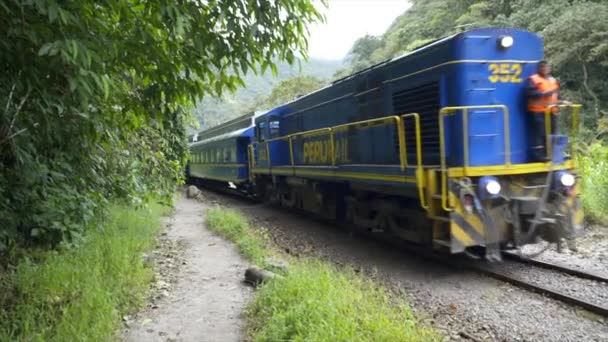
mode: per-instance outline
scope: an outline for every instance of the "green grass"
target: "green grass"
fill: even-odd
[[[588,146],[584,154],[579,154],[578,165],[581,172],[582,199],[584,211],[587,219],[593,222],[606,225],[608,222],[608,146],[597,142]]]
[[[431,330],[419,324],[406,304],[403,300],[390,301],[387,292],[370,281],[358,276],[349,270],[338,269],[324,262],[316,261],[306,261],[294,264],[287,276],[269,283],[261,289],[248,313],[252,319],[251,327],[255,341],[275,341],[284,340],[307,341],[431,341],[439,338]]]
[[[247,220],[241,215],[235,211],[229,210],[225,210],[218,208],[212,208],[207,213],[207,222],[210,229],[224,237],[234,242],[242,253],[250,260],[259,265],[264,265],[264,260],[266,256],[266,250],[264,246],[263,238],[249,227]]]
[[[167,207],[153,205],[149,211],[137,210],[127,207],[115,206],[111,208],[109,218],[90,231],[84,242],[76,247],[46,253],[43,259],[35,262],[26,259],[18,264],[14,270],[3,278],[0,287],[0,341],[103,341],[114,340],[123,314],[143,303],[148,285],[154,273],[143,265],[142,253],[152,247],[160,225],[160,217],[169,211]]]
[[[420,325],[403,299],[391,298],[383,288],[345,268],[338,268],[319,260],[292,260],[288,273],[264,285],[247,311],[249,334],[254,341],[426,341],[440,340],[438,336],[430,328]],[[262,260],[268,252],[264,245],[265,240],[249,227],[245,218],[233,211],[215,208],[209,211],[207,217],[209,228],[235,242],[245,255],[255,261]]]

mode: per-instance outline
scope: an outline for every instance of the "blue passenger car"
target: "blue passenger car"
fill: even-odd
[[[249,180],[248,159],[248,147],[252,140],[254,131],[253,124],[253,120],[254,114],[252,113],[233,120],[214,128],[202,132],[197,135],[197,141],[190,142],[191,159],[188,166],[188,176],[195,179],[220,182],[229,182],[238,187]]]

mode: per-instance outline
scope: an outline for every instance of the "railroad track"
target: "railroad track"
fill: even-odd
[[[604,283],[608,283],[608,277],[595,273],[591,272],[587,272],[576,269],[571,268],[560,265],[538,260],[526,258],[518,255],[514,253],[504,253],[503,257],[511,260],[536,266],[547,269],[554,270],[567,274],[581,278],[592,280]]]
[[[499,264],[475,263],[463,266],[499,280],[507,282],[515,286],[541,294],[550,297],[568,304],[577,306],[604,317],[608,317],[608,306],[604,303],[608,303],[608,299],[594,298],[591,294],[601,292],[608,294],[608,277],[603,276],[595,273],[587,272],[547,262],[531,259],[524,258],[512,253],[505,253],[504,257],[505,261]],[[536,269],[538,273],[539,268],[540,269],[559,274],[563,277],[569,277],[559,286],[545,284],[541,281],[530,280],[529,276]],[[578,282],[580,286],[588,286],[591,290],[587,290],[587,294],[573,294],[566,290],[574,283],[572,282]],[[528,269],[520,269],[524,272],[512,271],[518,268],[516,264],[523,265]],[[540,272],[541,277],[544,272]]]

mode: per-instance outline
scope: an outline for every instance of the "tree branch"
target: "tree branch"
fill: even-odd
[[[5,109],[5,115],[8,115],[9,107],[10,109],[10,104],[12,100],[12,96],[13,96],[16,85],[16,83],[14,83],[12,87],[8,97]]]
[[[8,136],[2,140],[0,140],[0,145],[4,144],[4,143],[9,141],[18,135],[28,130],[26,129],[28,128],[24,128],[20,130],[9,136]]]
[[[588,84],[588,73],[586,65],[580,55],[577,55],[579,60],[581,63],[582,70],[583,74],[583,86],[589,95],[593,98],[594,102],[594,116],[596,121],[596,123],[599,118],[599,99],[597,95],[592,91]]]
[[[1,145],[9,141],[18,135],[26,131],[26,128],[20,130],[13,134],[11,134],[14,128],[17,117],[24,105],[31,92],[31,89],[28,89],[27,93],[22,97],[20,102],[15,109],[15,111],[8,127],[6,130],[6,137],[0,140],[0,145]],[[10,103],[12,99],[14,91],[16,84],[14,84],[11,90],[5,109],[5,115],[8,116],[8,112],[10,108]]]

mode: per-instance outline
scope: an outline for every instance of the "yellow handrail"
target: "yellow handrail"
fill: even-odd
[[[291,168],[295,167],[294,149],[293,142],[295,138],[327,134],[330,138],[330,150],[332,167],[336,165],[335,136],[336,132],[352,127],[366,125],[385,124],[394,123],[397,129],[399,153],[399,164],[402,171],[409,167],[407,160],[406,140],[405,131],[405,119],[413,117],[415,122],[416,160],[416,184],[418,188],[421,206],[425,209],[429,208],[424,192],[425,185],[424,172],[422,162],[422,143],[420,121],[420,117],[418,113],[411,113],[407,114],[383,117],[343,124],[331,127],[321,128],[308,131],[295,133],[288,135],[267,140],[262,143],[266,144],[268,168],[271,169],[269,148],[270,142],[280,140],[288,140],[289,144],[290,158]],[[255,155],[253,145],[258,146],[262,142],[254,142],[250,145],[251,149],[251,158],[254,159]],[[252,166],[255,167],[255,161],[252,159]]]
[[[321,128],[308,131],[295,133],[290,135],[286,136],[289,140],[290,146],[289,144],[290,151],[291,167],[295,167],[293,147],[293,137],[300,137],[313,136],[320,135],[326,132],[329,132],[330,139],[333,138],[333,133],[332,128]],[[335,153],[334,148],[333,139],[330,143],[330,154],[332,157],[332,165],[334,165],[335,158],[333,157]]]
[[[292,144],[292,135],[286,135],[288,136],[283,136],[270,139],[264,141],[266,144],[267,151],[268,157],[268,166],[269,170],[271,169],[270,158],[270,150],[269,150],[271,142],[283,140],[288,140],[290,148],[290,159],[292,167],[294,165],[293,161]]]
[[[398,131],[399,149],[400,167],[403,172],[407,166],[407,162],[405,157],[405,138],[404,131],[401,124],[401,117],[394,115],[396,116],[390,116],[372,119],[343,124],[332,127],[332,130],[335,131],[342,130],[352,126],[358,126],[366,124],[385,123],[394,121]]]
[[[256,144],[257,143],[253,142],[249,145],[248,146],[248,153],[250,154],[251,164],[251,168],[255,168],[254,148],[254,144]]]
[[[322,133],[329,132],[333,129],[329,127],[325,127],[327,128],[321,128],[302,132],[294,133],[290,135],[282,137],[282,138],[295,137],[303,137],[310,136],[321,135]]]
[[[292,167],[294,166],[294,162],[293,145],[293,140],[291,136],[289,136],[288,139],[289,143],[290,155],[290,163]]]
[[[500,109],[503,111],[504,123],[505,165],[509,166],[511,164],[510,149],[509,116],[508,108],[504,105],[479,105],[475,106],[454,106],[441,108],[439,114],[439,127],[440,149],[441,192],[441,196],[442,208],[446,211],[454,210],[448,206],[447,185],[447,169],[445,151],[445,139],[444,118],[457,112],[462,110],[463,122],[463,137],[464,159],[463,172],[466,177],[469,164],[469,157],[468,116],[468,111],[478,109]]]
[[[425,209],[429,208],[428,202],[426,200],[424,193],[425,183],[424,178],[424,174],[422,162],[421,132],[420,127],[420,117],[418,113],[412,113],[408,114],[405,114],[401,116],[403,122],[404,140],[404,153],[406,148],[405,137],[405,119],[413,116],[415,123],[415,130],[416,152],[416,181],[418,189],[421,207]],[[407,154],[405,154],[404,158],[407,159]]]
[[[259,145],[264,144],[266,148],[267,160],[267,166],[270,172],[271,167],[270,158],[269,144],[268,142],[272,140],[267,140],[266,141],[258,142],[253,142],[248,146],[250,146],[252,150],[251,154],[252,160],[252,168],[254,168],[257,166],[255,162],[255,152],[254,147],[258,147],[259,149]],[[273,139],[273,140],[277,140],[278,139]]]
[[[255,166],[255,160],[253,157],[253,143],[249,145],[248,145],[247,149],[249,162],[249,168],[248,173],[250,181],[253,182],[254,180],[254,176],[253,169]]]
[[[269,173],[271,170],[271,165],[270,148],[270,144],[267,140],[265,143],[266,145],[267,162]]]
[[[283,136],[270,139],[263,141],[266,142],[272,142],[280,140],[285,140],[289,138],[291,136],[289,135],[285,135],[287,136]]]
[[[553,160],[552,151],[553,145],[552,147],[551,137],[550,137],[552,133],[550,115],[554,115],[552,112],[553,108],[572,108],[572,135],[575,137],[578,130],[578,121],[580,112],[581,104],[563,104],[559,105],[555,105],[549,106],[545,113],[545,127],[546,133],[545,142],[546,146],[547,158],[552,161]],[[574,160],[575,154],[575,150],[572,143],[570,144],[571,156],[572,160]]]

